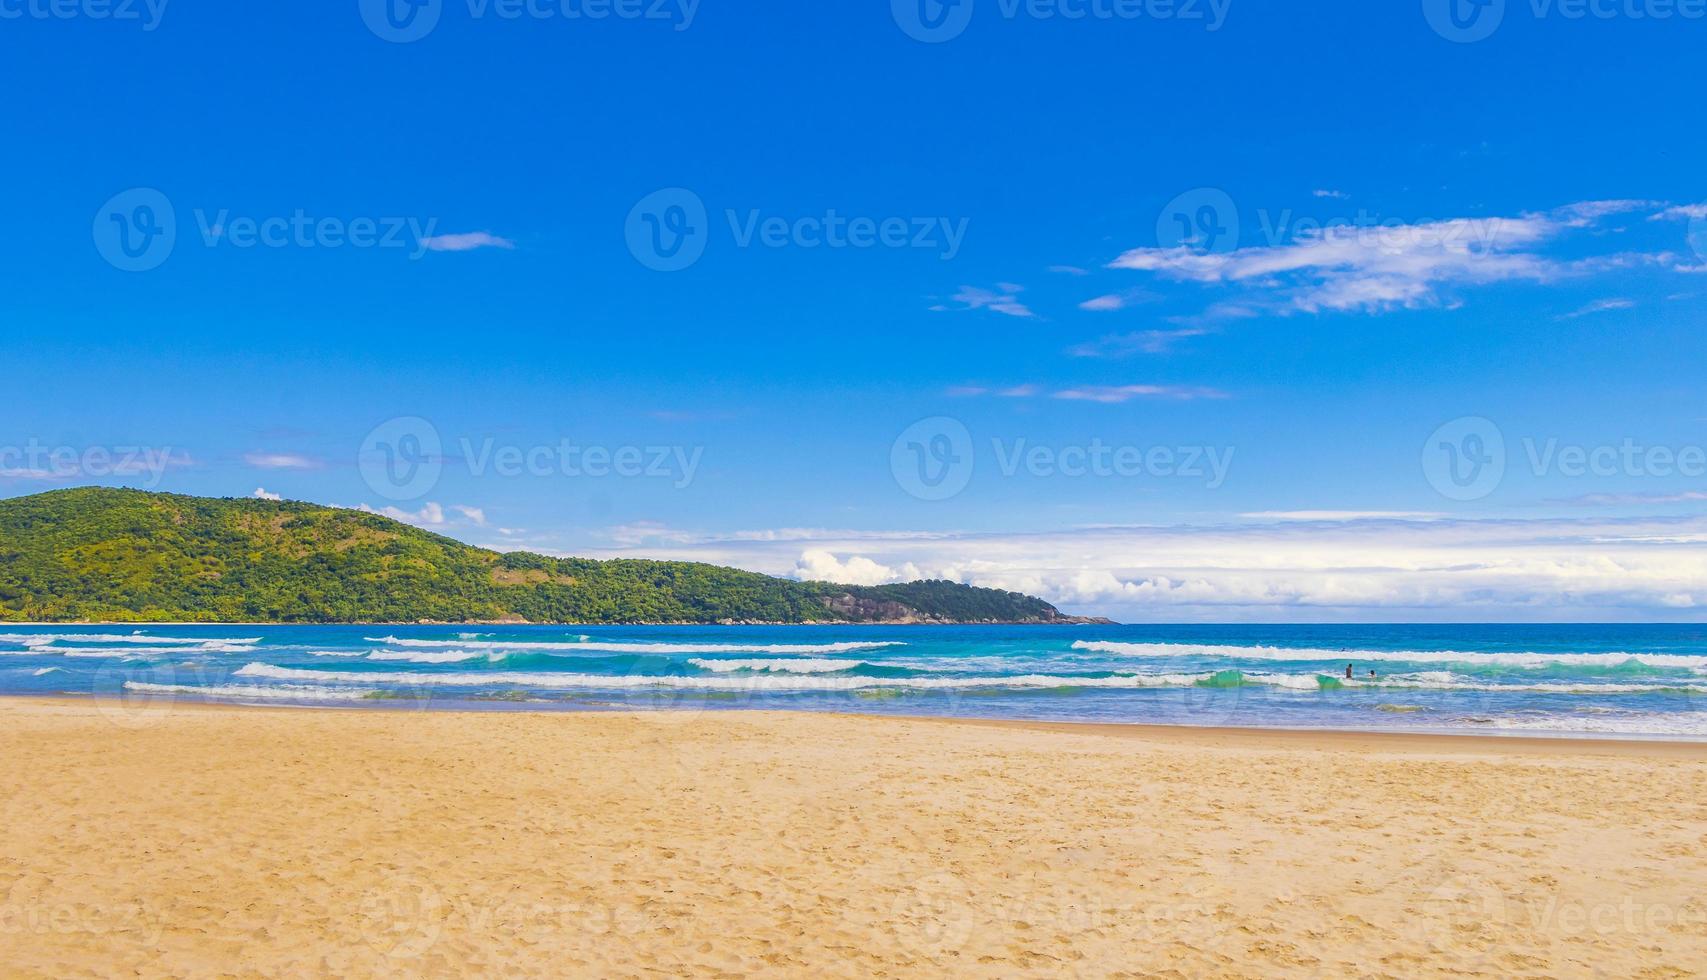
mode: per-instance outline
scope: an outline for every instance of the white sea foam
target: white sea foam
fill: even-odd
[[[0,634],[0,642],[17,643],[32,646],[37,646],[56,642],[121,643],[160,645],[188,645],[255,644],[261,642],[261,637],[237,638],[210,637],[206,638],[158,636],[139,633],[128,634],[37,633],[25,634]]]
[[[653,687],[721,691],[767,690],[853,690],[871,688],[964,689],[985,688],[1061,688],[1066,687],[1133,688],[1185,686],[1213,675],[1129,675],[1095,678],[1085,678],[1050,675],[1026,675],[1003,677],[896,678],[766,675],[748,677],[616,676],[529,672],[444,673],[362,673],[288,668],[253,662],[235,673],[240,676],[299,681],[458,687],[496,685],[535,687],[549,689],[621,689]]]
[[[728,673],[740,671],[797,673],[806,674],[843,672],[862,665],[864,661],[854,660],[801,659],[768,660],[764,659],[712,660],[692,657],[688,662],[697,667],[719,673]]]
[[[377,650],[368,654],[366,659],[377,661],[389,661],[430,664],[453,663],[482,658],[486,658],[488,654],[484,652],[458,649],[440,652],[416,651]]]
[[[41,668],[33,671],[31,675],[37,677],[46,675],[47,674],[60,671],[60,668],[54,667],[49,667],[45,668]]]
[[[380,692],[370,689],[332,688],[297,686],[214,685],[206,686],[165,684],[136,681],[126,681],[123,686],[127,690],[143,693],[196,695],[210,697],[240,699],[339,701],[362,700]]]
[[[830,676],[826,673],[792,675],[767,672],[750,676],[693,677],[632,675],[613,676],[539,672],[425,673],[405,672],[346,672],[289,668],[256,662],[239,669],[236,675],[295,681],[442,686],[508,685],[552,689],[624,689],[648,687],[721,691],[836,691],[875,688],[904,688],[930,690],[997,688],[1045,689],[1060,688],[1130,689],[1196,686],[1221,676],[1213,673],[1138,674],[1089,677],[1043,674],[1004,676],[887,678]],[[1557,683],[1490,684],[1441,678],[1437,675],[1397,675],[1384,679],[1346,681],[1324,674],[1285,674],[1241,673],[1243,685],[1275,686],[1304,691],[1321,689],[1323,681],[1346,688],[1409,689],[1511,693],[1620,694],[1672,691],[1707,694],[1707,685],[1660,683]]]
[[[1650,667],[1707,668],[1707,654],[1687,655],[1643,653],[1569,653],[1347,650],[1206,644],[1138,643],[1080,640],[1072,644],[1073,649],[1132,657],[1196,657],[1293,662],[1344,662],[1463,663],[1535,668],[1560,665],[1616,667],[1633,660]]]
[[[664,655],[677,654],[763,653],[780,655],[846,652],[904,645],[903,641],[854,641],[819,644],[693,643],[586,641],[577,642],[428,640],[388,637],[365,637],[370,642],[402,647],[434,648],[455,647],[471,649],[517,651],[526,650],[561,652],[613,652]]]
[[[73,647],[64,647],[48,645],[31,646],[27,651],[7,651],[14,654],[35,655],[58,655],[76,658],[128,657],[150,655],[179,655],[203,653],[250,653],[258,650],[257,646],[237,644],[220,644],[202,647],[170,646]]]
[[[1496,717],[1484,720],[1482,724],[1499,730],[1631,735],[1707,737],[1707,712],[1677,712],[1673,713],[1642,713],[1610,716],[1604,715],[1583,716],[1574,714],[1566,715]]]

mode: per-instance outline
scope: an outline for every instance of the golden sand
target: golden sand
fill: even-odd
[[[464,713],[226,708],[127,710],[115,703],[0,699],[0,973],[29,976],[292,974],[640,976],[1686,976],[1707,969],[1707,747],[1143,729],[1079,729],[772,713]]]

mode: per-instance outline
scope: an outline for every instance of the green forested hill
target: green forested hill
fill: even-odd
[[[540,623],[894,622],[1067,622],[1052,606],[1038,598],[938,581],[871,587],[790,581],[713,565],[642,560],[595,561],[483,550],[381,516],[297,502],[208,498],[101,488],[80,488],[0,501],[0,620],[45,621],[460,622],[511,619]]]

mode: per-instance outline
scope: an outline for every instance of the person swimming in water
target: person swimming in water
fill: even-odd
[[[1377,679],[1377,673],[1375,669],[1369,669],[1369,677],[1371,681]]]
[[[1346,679],[1353,679],[1353,665],[1348,663],[1346,668],[1345,675]]]

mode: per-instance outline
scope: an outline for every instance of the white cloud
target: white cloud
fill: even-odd
[[[1649,220],[1666,220],[1670,219],[1693,220],[1707,219],[1707,203],[1699,203],[1669,207],[1651,216]]]
[[[363,512],[384,516],[408,524],[425,527],[442,527],[446,522],[445,515],[441,505],[433,502],[426,502],[419,511],[412,512],[403,510],[394,506],[387,506],[376,509],[365,503],[359,505],[356,509]]]
[[[1000,283],[997,290],[963,285],[951,299],[961,304],[961,309],[985,309],[1011,316],[1029,318],[1036,315],[1027,306],[1018,300],[1017,295],[1024,287],[1010,283]],[[932,307],[937,310],[948,310],[947,306]]]
[[[319,469],[324,463],[311,457],[295,454],[264,452],[251,452],[244,455],[243,460],[252,467],[267,469]]]
[[[466,505],[453,505],[452,509],[474,524],[482,527],[486,526],[487,520],[483,509]]]
[[[1314,197],[1329,199],[1346,199],[1349,195],[1342,191],[1329,189],[1317,189],[1312,192]]]
[[[1089,275],[1089,271],[1078,266],[1064,265],[1052,265],[1047,270],[1053,273],[1064,274],[1078,276],[1084,276]]]
[[[1067,352],[1070,356],[1086,358],[1121,358],[1141,353],[1152,354],[1162,354],[1171,351],[1176,344],[1183,340],[1208,334],[1213,331],[1203,328],[1184,328],[1173,330],[1148,330],[1116,335],[1106,335],[1096,341],[1079,344],[1069,348]]]
[[[1080,309],[1090,311],[1113,311],[1121,309],[1125,304],[1124,299],[1118,294],[1107,294],[1084,301],[1079,304]]]
[[[1426,517],[1407,519],[1381,512],[1279,512],[1338,515],[1330,520],[1287,520],[1184,526],[1092,527],[1033,533],[893,532],[744,532],[589,553],[589,557],[649,557],[716,562],[779,575],[875,582],[938,578],[1038,595],[1070,611],[1132,621],[1481,621],[1490,620],[1593,621],[1676,618],[1676,608],[1707,608],[1707,517],[1595,517],[1473,520]]]
[[[1598,313],[1633,308],[1636,304],[1633,300],[1622,298],[1596,300],[1571,312],[1559,315],[1556,319],[1563,320],[1573,319]]]
[[[1104,386],[1082,386],[1048,391],[1040,384],[1027,383],[995,388],[975,385],[952,386],[945,393],[952,397],[969,397],[992,396],[1008,398],[1030,398],[1045,395],[1055,399],[1073,401],[1089,401],[1110,404],[1118,404],[1137,399],[1186,400],[1228,398],[1228,394],[1217,389],[1198,386],[1144,385]]]
[[[504,249],[514,249],[515,245],[513,241],[482,231],[477,232],[457,233],[421,237],[420,242],[421,246],[430,251],[462,252],[487,247],[494,247]]]
[[[1063,400],[1088,401],[1106,404],[1118,404],[1137,399],[1181,400],[1222,399],[1229,397],[1227,393],[1213,388],[1189,386],[1152,385],[1098,386],[1092,385],[1067,389],[1055,392],[1051,397]]]
[[[257,487],[251,495],[253,499],[272,501],[282,501],[282,495],[270,492],[263,488]]]
[[[1376,312],[1448,304],[1447,289],[1514,281],[1544,283],[1610,269],[1674,261],[1670,254],[1597,256],[1568,262],[1551,258],[1538,251],[1572,229],[1585,227],[1607,216],[1653,206],[1646,201],[1591,201],[1518,217],[1464,218],[1406,224],[1359,225],[1337,224],[1301,231],[1291,242],[1242,248],[1223,253],[1195,251],[1187,247],[1128,249],[1109,264],[1110,268],[1150,272],[1167,279],[1245,288],[1251,294],[1243,301],[1281,314],[1338,311]]]
[[[813,550],[800,554],[791,577],[804,581],[821,581],[849,585],[877,585],[916,580],[920,577],[916,568],[909,563],[898,570],[859,556],[851,556],[844,562],[827,551]]]
[[[1405,520],[1429,520],[1443,518],[1447,515],[1435,512],[1360,510],[1297,510],[1293,511],[1263,511],[1246,513],[1239,516],[1247,519],[1297,521]]]

